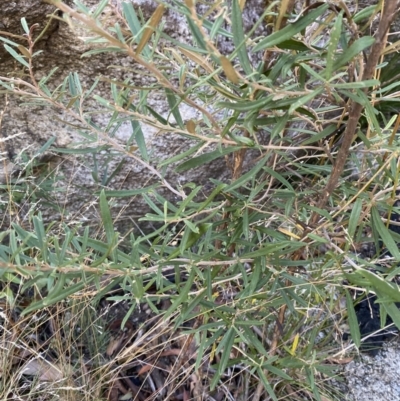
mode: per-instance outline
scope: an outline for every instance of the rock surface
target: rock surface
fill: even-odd
[[[34,48],[42,54],[33,59],[35,77],[37,81],[57,67],[50,80],[50,86],[54,88],[71,72],[78,73],[83,90],[88,90],[99,76],[106,77],[108,81],[100,81],[95,93],[110,100],[110,79],[121,81],[125,80],[144,88],[155,81],[147,72],[140,68],[126,55],[119,53],[102,53],[82,59],[81,55],[90,49],[82,40],[86,32],[55,19],[61,15],[54,7],[37,0],[22,1],[16,2],[1,2],[0,7],[4,32],[13,35],[23,35],[20,18],[25,17],[29,26],[38,23],[37,33],[48,24],[48,29]],[[57,160],[58,174],[64,178],[55,184],[55,189],[62,190],[60,194],[55,193],[59,210],[71,221],[80,221],[95,227],[99,220],[94,194],[102,188],[108,174],[119,168],[119,172],[107,184],[107,189],[136,189],[145,187],[158,180],[154,173],[157,167],[155,163],[150,168],[144,163],[140,163],[125,152],[116,155],[112,148],[81,157],[58,155],[47,151],[46,160]],[[0,107],[2,111],[1,132],[1,154],[0,181],[5,182],[12,171],[18,171],[23,165],[24,154],[32,158],[50,138],[55,137],[53,147],[64,148],[81,139],[77,133],[76,127],[80,123],[66,111],[58,107],[24,105],[25,100],[15,96],[0,99]],[[174,193],[164,188],[161,194],[174,201],[181,186],[190,182],[206,185],[212,177],[225,180],[231,175],[224,160],[220,158],[199,169],[194,169],[180,176],[170,169],[165,172],[158,171],[178,192]],[[152,161],[161,161],[187,150],[191,142],[171,133],[162,133],[148,125],[142,124],[142,129]],[[132,197],[127,200],[118,200],[112,206],[119,230],[125,233],[134,227],[138,218],[144,216],[149,209],[140,197]],[[189,30],[182,18],[167,10],[163,20],[165,24],[164,31],[172,37],[184,42],[189,41]],[[2,48],[1,53],[0,76],[9,77],[21,72],[21,66]],[[97,103],[90,99],[83,106],[86,112],[93,109],[92,120],[100,127],[107,127],[111,115],[99,110]],[[110,140],[122,149],[133,132],[130,122],[121,125]],[[262,1],[248,1],[245,15],[248,27],[252,26],[262,7]],[[167,118],[168,107],[165,96],[158,94],[150,96],[149,103],[161,115]],[[138,0],[133,2],[147,20],[158,6],[154,1]],[[112,7],[104,10],[102,17],[104,21],[117,19],[121,1],[112,1]],[[193,108],[183,105],[180,109],[184,121],[199,117],[199,113]],[[46,221],[61,218],[61,214],[43,207],[42,212]],[[18,213],[20,223],[27,223],[29,206]],[[221,51],[232,51],[232,42],[220,43]],[[85,0],[84,4],[92,10],[98,4],[98,0]],[[27,46],[24,38],[4,35],[12,40]],[[3,226],[9,224],[5,214]],[[105,140],[100,138],[98,145],[104,144]],[[70,0],[65,2],[68,6],[74,3]],[[54,13],[54,19],[48,19]]]
[[[351,401],[400,401],[400,384],[398,379],[400,374],[400,347],[396,344],[386,345],[374,358],[368,355],[362,355],[350,363],[345,368],[344,373],[348,388],[348,392],[345,399]]]

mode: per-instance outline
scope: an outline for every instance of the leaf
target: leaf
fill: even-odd
[[[332,124],[330,124],[322,131],[319,133],[312,136],[308,139],[302,142],[301,145],[302,146],[311,144],[321,140],[325,138],[330,135],[337,130],[337,129],[336,125]]]
[[[36,302],[32,302],[29,306],[22,311],[21,316],[24,316],[29,313],[52,305],[58,302],[65,300],[69,296],[83,289],[92,280],[87,280],[85,281],[83,280],[73,285],[62,290],[57,296],[55,293],[53,298],[46,297],[42,300]]]
[[[207,62],[207,60],[203,58],[198,54],[192,51],[186,49],[182,47],[179,47],[180,51],[187,57],[192,61],[202,67],[205,71],[209,73],[213,73],[214,71],[213,67]]]
[[[220,56],[219,58],[220,62],[225,74],[230,81],[235,84],[239,84],[239,77],[236,71],[228,58],[224,56]]]
[[[133,190],[111,190],[105,191],[103,190],[106,197],[117,197],[115,198],[122,197],[130,197],[138,195],[149,192],[154,189],[158,187],[158,184],[153,184],[153,185],[139,189]]]
[[[326,67],[325,74],[327,81],[332,77],[333,67],[335,55],[340,37],[342,28],[343,16],[343,11],[341,11],[338,16],[332,29],[331,29],[329,37],[330,37],[329,41],[327,54],[326,61]]]
[[[29,64],[21,55],[16,52],[13,48],[6,44],[4,44],[4,46],[8,53],[14,58],[21,64],[26,67],[29,68]]]
[[[195,188],[191,191],[191,192],[184,200],[180,202],[179,208],[177,209],[175,213],[175,217],[179,220],[183,214],[186,207],[191,203],[194,198],[202,188],[203,187],[199,186]],[[193,231],[197,233],[198,231],[198,229],[197,229]]]
[[[189,28],[193,37],[197,43],[198,46],[204,50],[207,51],[207,45],[204,39],[202,34],[190,15],[187,18]],[[192,8],[194,7],[189,7]]]
[[[273,95],[268,95],[270,96],[260,98],[260,99],[253,101],[248,101],[250,100],[238,102],[232,103],[234,102],[219,102],[216,106],[222,109],[227,108],[240,111],[242,112],[260,110],[264,108],[268,105],[273,102]]]
[[[258,367],[257,370],[257,375],[264,387],[267,391],[270,397],[273,401],[278,401],[278,398],[277,398],[275,393],[265,374],[265,371],[260,367]]]
[[[375,79],[371,79],[369,80],[352,82],[337,84],[331,84],[330,86],[336,89],[361,89],[370,87],[374,86],[378,86],[380,85],[380,81]]]
[[[177,98],[177,97],[171,89],[166,88],[165,90],[170,111],[174,117],[176,122],[181,129],[185,128],[179,109],[179,105],[180,101]]]
[[[217,353],[220,352],[221,354],[220,362],[218,364],[218,368],[217,373],[220,377],[224,373],[228,363],[236,335],[236,331],[234,327],[230,327],[225,334],[219,344],[216,351]]]
[[[346,277],[354,283],[361,286],[366,287],[373,287],[374,291],[378,291],[380,294],[384,294],[384,296],[394,302],[400,302],[400,291],[399,287],[392,283],[386,281],[374,273],[363,268],[359,268],[351,274],[346,274]]]
[[[329,4],[325,4],[312,11],[305,16],[300,18],[298,21],[293,24],[289,24],[281,30],[269,35],[255,46],[253,50],[255,52],[266,49],[279,44],[283,42],[292,38],[308,26],[313,22],[329,8]]]
[[[181,172],[209,163],[214,160],[225,155],[236,151],[241,149],[241,147],[228,147],[226,148],[218,149],[214,151],[200,155],[184,162],[176,168],[176,172]]]
[[[37,376],[39,381],[48,382],[54,382],[62,380],[64,377],[62,370],[56,365],[49,362],[43,359],[37,360],[39,359],[32,359],[25,364],[21,369],[21,373],[24,375]]]
[[[231,28],[232,26],[233,39],[241,66],[247,75],[251,75],[253,73],[253,69],[251,65],[249,60],[248,51],[246,47],[246,39],[244,35],[243,25],[242,20],[242,11],[238,0],[233,0],[232,5],[232,19]]]
[[[239,187],[241,187],[248,181],[255,178],[258,172],[264,167],[266,162],[269,157],[269,155],[268,155],[261,159],[255,167],[245,174],[244,174],[238,179],[231,184],[227,186],[223,189],[227,192],[231,191]]]
[[[400,328],[400,311],[398,307],[395,303],[391,302],[380,302],[381,305],[384,309],[390,316],[391,317],[393,322],[399,330]],[[378,301],[383,301],[385,293],[383,293],[380,291],[376,291],[376,293],[378,297]]]
[[[32,58],[31,57],[31,55],[28,50],[29,49],[27,49],[23,46],[22,45],[18,45],[18,50],[28,59]]]
[[[139,122],[133,119],[131,121],[132,131],[133,129],[133,135],[138,146],[138,148],[142,157],[144,161],[149,161],[149,157],[144,136],[141,126]]]
[[[196,125],[194,121],[192,120],[188,120],[186,124],[186,129],[187,129],[189,133],[194,134],[196,134]]]
[[[295,50],[301,52],[310,50],[310,47],[309,47],[301,41],[293,39],[289,39],[284,41],[277,45],[278,48],[285,50]]]
[[[107,0],[102,0],[97,6],[96,10],[92,14],[94,18],[98,18],[108,4],[109,1]]]
[[[373,15],[374,11],[377,9],[377,5],[375,4],[361,9],[358,13],[355,14],[352,18],[353,21],[358,24],[360,22],[368,18]]]
[[[103,225],[105,230],[107,241],[110,246],[116,246],[116,234],[115,232],[111,214],[106,195],[103,189],[100,194],[100,212],[102,220]],[[113,250],[114,258],[116,258],[115,252]]]
[[[21,19],[21,24],[23,28],[26,35],[30,35],[29,34],[30,31],[25,17],[24,17],[22,18]]]
[[[334,61],[333,70],[336,70],[343,66],[348,64],[353,58],[359,54],[364,50],[369,47],[376,41],[373,37],[365,36],[355,41],[335,62]]]
[[[211,223],[201,223],[197,224],[196,228],[192,227],[189,227],[189,223],[186,219],[185,222],[187,227],[182,238],[178,251],[171,255],[169,259],[176,257],[179,253],[183,254],[185,250],[190,248],[203,236],[212,225]]]
[[[194,279],[196,275],[195,269],[192,268],[186,282],[184,286],[177,297],[174,300],[171,305],[168,309],[163,316],[164,319],[167,319],[183,302],[187,302],[188,300],[188,296],[189,292],[191,289]]]
[[[299,99],[292,103],[289,109],[288,113],[291,114],[298,108],[308,103],[313,99],[324,91],[324,88],[318,88],[311,93],[299,98]]]
[[[351,212],[348,227],[348,232],[349,238],[355,238],[355,236],[356,230],[359,225],[359,219],[361,214],[362,208],[362,201],[359,197],[354,204]]]
[[[156,9],[151,17],[144,30],[142,36],[138,45],[136,49],[136,54],[139,55],[142,51],[145,46],[154,32],[162,17],[164,13],[165,7],[162,3]]]
[[[348,315],[348,319],[350,330],[350,332],[352,339],[357,347],[358,348],[360,348],[361,342],[361,337],[358,320],[356,314],[354,307],[354,303],[347,289],[346,290],[346,304]]]
[[[280,182],[286,187],[290,190],[294,192],[295,191],[289,181],[288,181],[281,175],[276,171],[266,166],[263,169],[269,174]]]
[[[262,256],[271,255],[274,253],[279,251],[281,254],[288,253],[295,251],[305,246],[306,244],[305,242],[286,241],[282,241],[270,244],[262,246],[258,250],[242,254],[245,258],[254,258]]]
[[[160,167],[166,166],[170,164],[175,163],[187,157],[201,149],[203,145],[204,144],[200,142],[186,151],[178,154],[179,155],[174,156],[163,161],[159,164],[159,168]]]
[[[296,333],[295,337],[293,341],[291,349],[290,348],[291,355],[295,355],[296,353],[297,348],[299,343],[299,337],[300,337],[299,333]]]
[[[378,211],[375,206],[371,208],[371,214],[372,224],[373,228],[377,230],[384,244],[395,259],[398,261],[400,260],[400,253],[397,245],[393,239],[389,231],[382,221]]]

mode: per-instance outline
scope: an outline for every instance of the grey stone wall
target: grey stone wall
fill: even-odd
[[[0,108],[2,115],[0,136],[1,140],[2,161],[0,171],[0,180],[5,183],[11,172],[22,175],[23,155],[33,156],[50,138],[55,137],[55,142],[46,154],[45,160],[51,160],[57,164],[57,174],[64,178],[54,185],[61,191],[55,194],[59,209],[68,219],[96,226],[99,220],[95,194],[103,187],[93,177],[93,161],[87,156],[82,157],[59,154],[51,149],[67,147],[82,139],[75,128],[81,124],[66,111],[54,106],[34,106],[26,104],[27,98],[8,95],[0,97]],[[61,16],[53,7],[38,0],[21,1],[17,2],[1,2],[0,15],[4,16],[2,30],[13,35],[23,35],[20,18],[25,17],[29,25],[38,24],[37,35],[48,23],[48,29],[35,47],[41,54],[33,59],[35,77],[38,81],[53,69],[57,68],[50,81],[50,86],[54,88],[72,71],[79,75],[83,89],[89,89],[99,76],[119,81],[128,80],[133,85],[145,87],[155,80],[127,56],[120,53],[103,53],[84,58],[80,56],[91,48],[84,44],[82,38],[87,34],[83,29],[73,28],[56,18],[50,19],[49,15]],[[121,170],[108,185],[108,189],[135,189],[144,187],[158,180],[153,171],[126,154],[110,157],[114,150],[108,149],[96,155],[100,176],[113,170],[121,163]],[[159,133],[152,126],[141,124],[152,160],[159,161],[177,154],[187,149],[191,142],[171,133]],[[228,179],[230,172],[222,158],[200,169],[181,175],[176,174],[170,169],[164,173],[166,181],[175,188],[192,181],[205,185],[211,177]],[[139,217],[143,216],[148,209],[139,196],[113,202],[113,212],[122,225],[132,227]],[[190,40],[188,27],[182,18],[167,10],[163,18],[165,32],[184,43]],[[21,66],[1,47],[0,76],[10,77],[22,73]],[[92,110],[94,123],[105,128],[111,115],[98,111],[96,103],[89,98],[84,105],[85,111]],[[246,10],[246,25],[250,28],[262,9],[263,1],[249,1]],[[110,140],[122,148],[133,131],[129,123],[124,123]],[[159,113],[164,116],[168,109],[165,97],[157,93],[149,95],[149,103]],[[148,20],[158,3],[151,1],[133,1],[134,5]],[[113,1],[112,7],[104,10],[102,17],[104,21],[116,21],[121,3]],[[110,100],[110,85],[108,81],[100,81],[95,93]],[[195,109],[182,105],[181,112],[184,120],[198,117],[199,113]],[[13,218],[27,224],[29,205],[25,204]],[[61,214],[43,206],[42,212],[47,220],[61,218]],[[222,52],[230,52],[234,48],[230,40],[219,44]],[[174,200],[178,195],[164,188],[163,195]],[[97,0],[85,0],[86,7],[93,8],[98,4]],[[10,40],[19,41],[26,46],[24,40],[9,35]],[[5,212],[3,223],[10,222]],[[73,1],[66,1],[69,6]],[[125,226],[122,231],[127,231]]]

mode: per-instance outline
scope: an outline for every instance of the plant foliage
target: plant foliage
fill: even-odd
[[[101,218],[98,237],[84,223],[48,222],[33,204],[40,190],[55,205],[52,190],[58,178],[51,174],[34,189],[28,179],[14,178],[2,186],[2,211],[12,214],[12,207],[22,200],[32,205],[29,214],[29,228],[15,221],[1,233],[0,270],[4,289],[2,295],[12,307],[16,302],[15,287],[22,293],[33,292],[32,301],[19,312],[22,319],[61,303],[67,308],[91,289],[93,306],[105,299],[130,305],[121,325],[126,324],[145,305],[152,313],[187,339],[169,374],[167,388],[171,389],[183,366],[201,381],[211,395],[217,391],[234,392],[229,383],[233,381],[249,399],[327,399],[328,389],[324,382],[335,374],[334,362],[353,346],[338,341],[342,319],[348,319],[355,346],[362,345],[348,283],[375,293],[393,322],[400,328],[399,312],[394,303],[400,300],[398,287],[391,283],[399,256],[397,240],[381,217],[390,215],[398,184],[397,120],[389,115],[397,103],[396,81],[391,82],[394,44],[385,50],[385,41],[380,42],[381,64],[375,65],[374,76],[363,75],[364,56],[372,58],[377,45],[373,37],[362,34],[362,21],[377,10],[373,7],[352,14],[343,4],[336,6],[326,3],[297,12],[284,1],[277,15],[270,6],[249,31],[244,28],[242,13],[244,2],[219,3],[208,13],[200,15],[193,0],[161,2],[148,20],[128,1],[122,3],[117,17],[104,16],[107,0],[90,10],[78,1],[74,9],[58,1],[53,2],[64,14],[64,19],[86,31],[87,57],[103,52],[124,54],[153,79],[145,89],[128,79],[122,82],[109,77],[109,94],[98,95],[99,78],[85,88],[78,73],[72,71],[60,82],[52,82],[52,71],[37,82],[35,78],[35,42],[33,31],[23,18],[26,45],[3,35],[4,48],[30,78],[0,77],[1,92],[20,97],[31,104],[63,110],[80,127],[81,143],[52,151],[91,161],[92,174],[98,185],[96,200]],[[116,230],[111,205],[118,199],[126,200],[140,195],[150,210],[138,222],[151,222],[157,228],[147,233],[136,232],[124,237]],[[179,173],[199,168],[219,158],[225,158],[232,179],[211,178],[208,190],[195,183],[181,186],[167,180],[164,171],[173,170]],[[172,132],[188,141],[186,150],[165,160],[154,160],[145,140],[144,125],[155,127],[160,133]],[[119,172],[126,158],[150,170],[157,179],[147,187],[127,190],[112,188],[112,180]],[[167,10],[186,21],[192,41],[181,42],[164,31],[163,17]],[[379,252],[371,262],[357,254],[360,245],[369,241],[389,250],[393,258],[387,267],[371,271],[378,264]],[[131,125],[132,135],[124,144],[114,138],[122,123]],[[153,108],[150,96],[162,96],[169,111],[162,115]],[[257,36],[268,16],[275,20],[275,31],[264,37]],[[92,115],[93,101],[108,121],[100,125]],[[221,39],[230,42],[234,50],[228,54],[218,46]],[[185,119],[182,105],[192,109],[197,118]],[[115,363],[132,363],[122,350]],[[34,158],[23,166],[25,173],[41,158]],[[351,133],[356,106],[361,110]],[[382,26],[388,22],[386,13],[381,14]],[[346,299],[348,313],[340,307]],[[371,229],[373,240],[365,234]]]

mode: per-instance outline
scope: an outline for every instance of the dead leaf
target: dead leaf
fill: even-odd
[[[56,365],[44,360],[33,359],[29,361],[25,364],[21,370],[22,375],[37,376],[39,381],[48,381],[53,382],[62,380],[64,377],[62,370]]]
[[[144,30],[140,41],[136,49],[136,54],[139,55],[149,40],[155,30],[161,19],[163,15],[165,9],[164,5],[160,4],[156,9],[153,14],[148,23],[147,26]]]
[[[335,358],[331,357],[333,358],[327,358],[326,361],[332,363],[342,365],[347,364],[353,361],[354,357],[340,358]]]
[[[186,127],[189,133],[194,134],[197,132],[195,130],[196,126],[193,120],[189,120],[186,124]]]
[[[123,343],[126,338],[124,335],[124,333],[121,333],[121,335],[117,337],[111,337],[111,338],[106,350],[106,354],[107,356],[111,356],[119,350],[120,350]]]
[[[226,76],[232,83],[237,84],[239,81],[239,77],[231,62],[228,58],[224,56],[220,56],[220,62]]]

